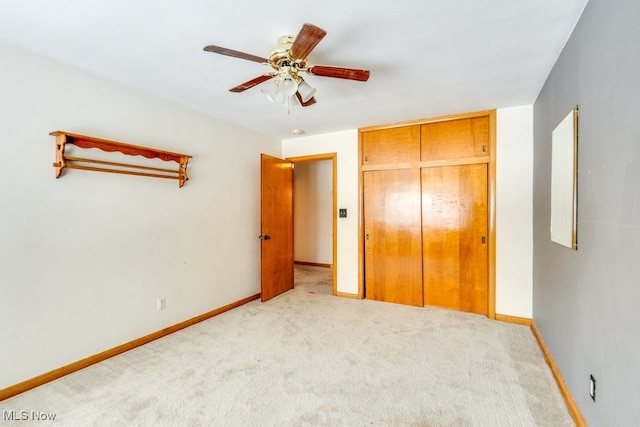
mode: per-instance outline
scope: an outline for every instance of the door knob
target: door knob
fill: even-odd
[[[261,240],[269,240],[271,237],[268,235],[260,235],[259,238]]]

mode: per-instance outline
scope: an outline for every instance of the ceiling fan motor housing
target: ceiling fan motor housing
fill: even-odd
[[[290,57],[289,52],[293,43],[295,38],[291,36],[283,36],[278,39],[278,46],[271,51],[269,58],[269,65],[277,71],[281,75],[285,73],[293,76],[297,76],[299,70],[306,70],[306,59],[294,59]]]

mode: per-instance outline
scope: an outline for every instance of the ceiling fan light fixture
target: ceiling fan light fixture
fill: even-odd
[[[279,85],[279,90],[285,97],[289,97],[295,94],[298,90],[298,83],[295,79],[289,72],[285,72],[280,80]]]
[[[266,85],[261,89],[261,91],[271,102],[275,102],[276,100],[277,95],[280,93],[278,85],[276,81],[274,80],[273,80]]]
[[[303,103],[305,103],[309,101],[315,94],[316,93],[316,89],[312,87],[301,78],[300,77],[300,81],[298,85],[298,91],[300,94]]]
[[[287,95],[283,96],[283,97],[281,105],[284,107],[290,108],[290,107],[293,103],[293,96],[285,96]]]

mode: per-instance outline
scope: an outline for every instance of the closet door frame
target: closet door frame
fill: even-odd
[[[484,116],[489,118],[489,139],[488,156],[475,159],[455,159],[443,161],[421,161],[412,166],[427,166],[479,163],[487,163],[488,174],[487,191],[488,221],[488,285],[487,293],[488,299],[487,316],[495,320],[495,310],[496,246],[496,121],[496,109],[459,114],[449,115],[403,122],[368,127],[359,129],[358,157],[359,161],[359,223],[358,230],[359,254],[358,297],[364,298],[365,281],[364,272],[364,221],[363,214],[364,204],[363,181],[363,171],[388,168],[384,165],[368,166],[363,166],[363,134],[370,131],[425,124]],[[392,169],[392,164],[387,167]]]

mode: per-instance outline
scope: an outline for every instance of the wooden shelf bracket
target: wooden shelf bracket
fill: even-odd
[[[56,156],[54,166],[56,179],[61,176],[65,168],[142,176],[171,179],[177,179],[181,188],[188,179],[187,170],[188,161],[193,156],[172,152],[87,136],[61,131],[54,131],[49,134],[55,136]],[[118,152],[126,155],[135,156],[139,155],[149,159],[156,158],[165,161],[175,161],[178,165],[177,169],[164,168],[85,158],[67,155],[65,150],[67,143],[83,149],[96,148],[106,152]]]

